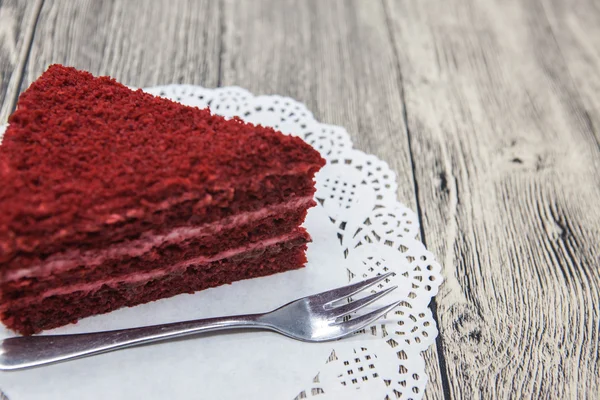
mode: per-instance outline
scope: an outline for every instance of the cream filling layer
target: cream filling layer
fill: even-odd
[[[168,244],[180,243],[186,240],[215,234],[255,221],[277,215],[286,211],[310,206],[313,201],[311,197],[301,197],[286,202],[273,205],[254,211],[241,213],[210,223],[197,226],[189,226],[177,227],[166,233],[156,234],[150,232],[142,234],[139,239],[117,243],[106,248],[82,251],[75,249],[60,253],[51,256],[43,263],[16,270],[7,271],[2,282],[33,277],[37,278],[50,276],[51,274],[64,272],[81,265],[92,266],[97,266],[108,260],[124,257],[134,257],[143,255],[153,248]]]

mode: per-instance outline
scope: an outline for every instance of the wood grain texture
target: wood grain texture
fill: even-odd
[[[600,209],[594,205],[600,195],[599,148],[584,115],[593,111],[585,108],[540,3],[527,1],[483,2],[446,1],[443,12],[422,2],[386,2],[401,69],[410,141],[426,244],[443,261],[446,280],[437,300],[445,368],[452,398],[599,398],[600,375],[598,348],[600,274],[598,270],[600,226]]]
[[[96,1],[92,0],[69,1],[65,0],[47,0],[41,11],[21,89],[22,91],[51,64],[59,63],[90,71],[97,75],[109,75],[128,85],[142,87],[168,83],[190,83],[213,87],[217,85],[219,73],[220,30],[219,3],[206,0],[201,1],[165,0],[148,2],[137,0]]]
[[[26,63],[37,17],[42,4],[42,0],[28,1],[6,0],[0,3],[0,110],[0,124],[4,124],[13,109],[18,92],[22,77],[22,73]]]
[[[566,2],[559,0],[542,0],[544,15],[548,20],[554,37],[562,53],[561,61],[567,66],[569,74],[566,78],[573,82],[581,102],[582,117],[595,137],[600,148],[600,3],[596,0],[578,0]]]
[[[402,110],[401,91],[394,52],[389,36],[384,9],[380,2],[354,1],[313,1],[303,2],[274,0],[244,2],[226,0],[223,15],[222,86],[239,85],[256,94],[278,94],[291,97],[305,103],[319,121],[346,127],[356,148],[376,155],[389,163],[398,176],[398,198],[414,210],[416,205],[409,149]],[[427,398],[435,399],[443,397],[437,350],[432,346],[425,354],[429,382],[426,393]]]

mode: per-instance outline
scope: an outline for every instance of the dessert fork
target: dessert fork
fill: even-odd
[[[250,328],[274,331],[294,339],[309,342],[320,342],[338,339],[349,335],[373,323],[398,305],[398,301],[365,314],[347,319],[343,318],[382,298],[396,288],[395,286],[341,305],[333,304],[359,293],[394,274],[388,273],[364,281],[299,299],[267,313],[220,317],[109,331],[79,334],[29,336],[4,339],[0,345],[0,370],[13,370],[43,365],[97,354],[129,347],[198,333],[229,329]]]

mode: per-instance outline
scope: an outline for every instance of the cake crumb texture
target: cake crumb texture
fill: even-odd
[[[193,201],[200,207],[211,204],[213,196],[234,195],[237,184],[258,185],[260,178],[273,172],[295,171],[310,178],[325,163],[318,153],[299,138],[284,135],[269,128],[247,124],[238,119],[226,120],[209,112],[152,96],[139,90],[134,91],[108,77],[95,78],[89,73],[58,65],[53,65],[19,97],[17,110],[9,119],[9,125],[0,148],[0,265],[20,253],[44,252],[45,246],[51,243],[74,241],[81,232],[93,234],[130,220],[143,220],[170,205],[166,200]]]

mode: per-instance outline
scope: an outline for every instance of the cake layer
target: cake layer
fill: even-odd
[[[202,264],[191,265],[183,271],[177,271],[152,279],[120,284],[113,286],[103,286],[95,292],[81,291],[47,297],[30,303],[25,306],[20,302],[12,302],[1,314],[3,322],[11,329],[27,335],[67,324],[87,316],[109,312],[125,306],[131,306],[183,293],[190,293],[239,280],[269,275],[302,267],[306,261],[305,253],[306,244],[290,248],[279,245],[268,248],[259,254],[249,254],[244,257],[233,257]]]
[[[41,263],[50,255],[64,251],[74,246],[82,250],[102,247],[125,240],[135,240],[149,230],[159,233],[165,233],[176,227],[207,224],[239,213],[257,211],[266,207],[313,196],[315,190],[312,178],[300,175],[266,176],[259,184],[251,185],[247,184],[235,189],[231,189],[206,197],[203,201],[190,200],[166,202],[161,210],[148,215],[146,211],[141,211],[145,206],[125,212],[125,217],[114,214],[101,225],[96,225],[84,219],[70,227],[66,227],[53,234],[44,234],[47,225],[51,225],[54,217],[41,217],[36,220],[29,220],[30,235],[16,230],[15,248],[4,253],[4,261],[0,250],[0,279],[5,270],[18,269]]]
[[[41,278],[67,271],[84,265],[102,270],[106,261],[117,259],[122,263],[129,258],[140,257],[152,249],[180,243],[195,239],[205,238],[204,244],[213,246],[213,252],[231,246],[235,246],[237,240],[251,241],[266,238],[262,234],[271,231],[274,235],[282,233],[286,226],[290,229],[301,224],[306,214],[306,210],[316,204],[311,197],[299,197],[277,204],[267,206],[258,210],[243,212],[206,224],[175,227],[169,230],[159,227],[155,230],[145,232],[136,239],[119,242],[104,247],[85,250],[78,246],[72,249],[43,258],[33,256],[16,258],[7,263],[0,273],[0,285],[6,282],[26,278]],[[235,230],[238,235],[247,232],[245,237],[235,238],[231,236]]]
[[[134,236],[153,226],[161,225],[156,219],[164,220],[173,226],[206,222],[221,209],[220,219],[229,212],[235,213],[248,202],[258,209],[268,202],[265,193],[278,197],[273,203],[280,202],[295,194],[310,195],[309,182],[325,162],[313,148],[299,138],[285,135],[270,128],[245,123],[236,118],[228,120],[203,110],[155,97],[140,90],[133,91],[109,78],[94,78],[91,74],[54,64],[20,96],[0,149],[0,266],[20,253],[52,254],[74,244],[101,245]],[[268,179],[290,174],[296,176],[296,182],[286,186]],[[246,201],[234,201],[238,191],[246,194]],[[169,212],[177,209],[175,217]]]
[[[176,266],[181,269],[191,262],[209,262],[246,253],[250,251],[260,252],[266,247],[281,243],[291,242],[295,245],[311,241],[308,233],[302,228],[293,228],[303,220],[305,211],[290,215],[296,220],[277,226],[278,219],[269,219],[253,231],[230,231],[222,237],[206,237],[194,238],[175,244],[167,244],[135,257],[115,258],[106,260],[99,266],[83,264],[77,268],[54,273],[49,276],[37,278],[23,278],[3,283],[0,287],[1,299],[2,304],[12,301],[20,301],[32,293],[39,294],[64,288],[70,290],[73,285],[84,285],[91,287],[127,279],[131,277],[157,275],[164,273],[164,265]],[[219,238],[223,238],[223,243],[218,243]]]

